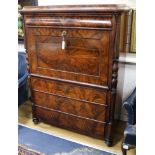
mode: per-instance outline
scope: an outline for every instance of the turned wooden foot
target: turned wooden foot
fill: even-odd
[[[113,145],[113,141],[111,140],[105,140],[106,145],[109,147],[111,147]]]
[[[122,148],[122,153],[123,155],[127,155],[127,151],[128,149],[123,148],[123,144],[122,143],[121,150]]]
[[[33,122],[34,124],[38,124],[39,123],[39,119],[37,118],[33,118]]]

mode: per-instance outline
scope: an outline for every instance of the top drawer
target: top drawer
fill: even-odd
[[[36,26],[44,26],[63,27],[85,28],[90,29],[90,28],[103,29],[111,29],[112,27],[112,20],[110,15],[106,17],[100,16],[96,16],[92,18],[92,16],[88,16],[88,15],[83,17],[77,16],[64,16],[48,15],[49,16],[45,15],[41,14],[43,15],[27,16],[26,17],[25,23],[27,27]]]
[[[109,61],[110,53],[109,49],[110,45],[110,32],[95,28],[111,28],[112,24],[110,18],[99,18],[81,17],[77,18],[73,17],[67,18],[69,17],[56,17],[58,18],[51,17],[47,17],[49,18],[43,16],[41,20],[39,16],[31,19],[31,20],[27,17],[25,21],[27,28],[26,27],[27,43],[27,48],[29,59],[30,69],[30,73],[38,74],[47,76],[81,82],[94,84],[99,85],[108,85],[109,65],[110,59]]]

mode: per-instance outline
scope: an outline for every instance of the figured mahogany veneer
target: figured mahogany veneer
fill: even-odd
[[[76,99],[82,101],[92,102],[93,103],[106,104],[107,92],[106,90],[102,89],[94,89],[93,87],[89,87],[78,85],[72,84],[68,82],[65,82],[46,79],[37,78],[32,77],[31,80],[31,89],[36,91],[48,93],[53,95],[57,94],[57,95],[69,98]]]
[[[100,122],[89,119],[88,119],[81,117],[73,115],[69,115],[65,113],[54,110],[50,110],[46,108],[41,108],[36,106],[34,111],[34,115],[38,118],[39,118],[43,121],[59,127],[67,128],[70,127],[70,130],[76,131],[87,135],[92,135],[90,136],[99,138],[104,137],[104,128],[105,124],[104,122]]]
[[[57,95],[51,95],[40,92],[33,91],[33,97],[34,101],[36,104],[36,106],[50,108],[48,109],[64,112],[69,114],[73,114],[77,116],[81,116],[83,117],[92,119],[100,121],[105,121],[105,112],[106,106],[103,106],[103,105],[86,102],[83,102],[78,100],[70,99],[63,97],[61,97]]]
[[[25,45],[27,53],[28,69],[30,74],[29,79],[33,104],[32,106],[34,123],[36,123],[40,120],[62,128],[68,129],[94,137],[104,139],[109,146],[112,145],[113,121],[114,109],[116,92],[117,80],[119,50],[120,17],[123,12],[129,11],[128,7],[121,5],[71,5],[67,6],[54,6],[24,7],[22,11],[24,21],[25,41]]]
[[[108,75],[108,70],[109,66],[108,65],[109,43],[109,33],[100,31],[89,30],[85,30],[67,29],[39,28],[28,28],[28,35],[31,38],[27,40],[28,47],[31,52],[29,57],[31,57],[31,61],[33,61],[30,68],[30,72],[35,74],[39,74],[47,76],[54,77],[76,81],[82,82],[103,85],[101,84],[107,85]],[[62,37],[61,35],[63,31],[67,31],[66,40],[66,49],[62,51]]]

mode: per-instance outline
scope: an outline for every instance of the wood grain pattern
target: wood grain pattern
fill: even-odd
[[[52,124],[62,128],[68,129],[81,133],[88,135],[92,135],[93,137],[97,137],[101,139],[102,138],[104,137],[104,127],[105,123],[98,122],[87,119],[82,118],[74,116],[68,114],[62,113],[56,111],[48,110],[43,108],[37,107],[36,106],[33,112],[34,117],[39,118],[44,121],[48,123],[52,123]]]
[[[88,4],[90,5],[61,5],[45,6],[41,6],[37,7],[35,6],[31,7],[29,6],[25,6],[21,12],[26,14],[31,13],[29,14],[36,13],[63,13],[61,12],[66,13],[92,13],[97,14],[101,12],[102,13],[108,13],[112,14],[116,13],[116,14],[130,10],[129,9],[129,7],[125,5],[121,4],[109,4],[103,5],[105,4],[92,5]]]
[[[84,117],[92,119],[97,120],[104,122],[105,120],[105,115],[106,107],[108,106],[104,106],[100,104],[94,103],[85,102],[74,99],[71,99],[57,95],[54,95],[41,92],[37,91],[32,91],[33,101],[36,103],[36,107],[38,105],[44,107],[45,107],[56,110],[63,112],[70,113],[75,115]]]
[[[52,41],[50,42],[41,42],[37,42],[36,48],[37,52],[37,59],[38,67],[41,69],[45,69],[50,70],[52,69],[60,71],[72,72],[80,74],[80,73],[90,75],[99,76],[99,58],[100,52],[99,50],[92,47],[87,48],[81,45],[87,45],[88,46],[87,42],[91,43],[92,46],[97,44],[94,43],[98,43],[98,41],[90,40],[78,39],[70,38],[66,38],[67,46],[66,44],[67,47],[65,51],[61,49],[61,46],[62,38],[58,37],[48,37],[48,40]],[[88,68],[92,68],[89,71]]]
[[[52,94],[56,94],[58,95],[67,97],[73,99],[79,99],[81,101],[85,101],[97,103],[104,104],[106,104],[106,99],[107,91],[102,89],[95,89],[82,86],[68,83],[63,82],[59,82],[45,79],[37,78],[35,78],[31,77],[31,86],[32,90],[36,90],[47,93]]]
[[[28,34],[30,38],[27,40],[28,46],[27,50],[28,50],[31,58],[31,62],[30,71],[32,73],[39,74],[47,76],[54,77],[76,81],[95,84],[100,85],[107,85],[108,76],[107,78],[108,70],[109,66],[108,65],[109,43],[109,32],[98,31],[82,30],[84,31],[68,30],[67,35],[66,42],[67,46],[65,50],[61,50],[62,42],[62,38],[56,36],[61,36],[62,32],[67,30],[63,29],[43,28],[29,28]]]
[[[115,102],[117,82],[118,66],[120,35],[120,18],[122,13],[129,11],[129,8],[123,5],[72,5],[70,6],[54,6],[26,7],[20,12],[23,14],[25,33],[25,44],[28,57],[30,86],[32,95],[32,102],[33,120],[35,124],[40,120],[49,123],[53,125],[71,130],[105,140],[108,146],[112,146],[113,136],[113,125]]]
[[[46,16],[45,15],[43,16],[36,16],[34,19],[33,16],[28,16],[26,20],[26,25],[29,26],[58,26],[63,27],[61,26],[72,27],[87,27],[88,29],[91,28],[105,28],[110,29],[112,26],[111,18],[109,17],[97,17],[96,19],[92,19],[92,17],[86,17],[84,18],[80,17],[64,16],[66,17],[61,16],[57,17],[53,17],[53,15],[49,16],[50,15]]]

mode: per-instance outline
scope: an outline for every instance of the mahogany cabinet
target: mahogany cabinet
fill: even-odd
[[[105,140],[108,146],[112,145],[113,121],[115,101],[117,81],[119,50],[120,18],[121,14],[128,11],[130,9],[123,5],[70,5],[66,6],[44,6],[24,7],[21,12],[24,20],[25,46],[27,53],[27,59],[29,75],[29,79],[32,98],[32,103],[33,119],[34,123],[38,123],[38,121],[43,121],[52,125],[71,130],[80,133]]]

